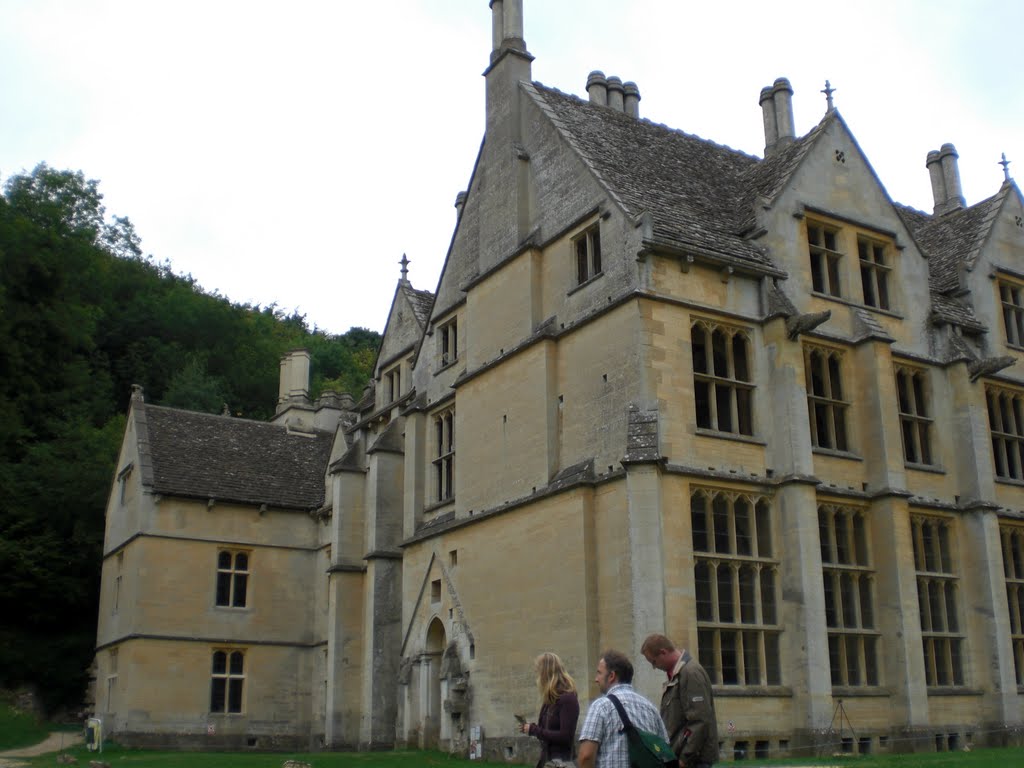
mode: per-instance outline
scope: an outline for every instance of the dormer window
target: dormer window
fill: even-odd
[[[582,284],[602,273],[601,258],[601,245],[599,225],[595,225],[572,240],[576,262],[577,284]]]
[[[453,318],[438,328],[438,350],[440,363],[440,367],[445,367],[457,361],[458,357],[458,342],[457,319]]]

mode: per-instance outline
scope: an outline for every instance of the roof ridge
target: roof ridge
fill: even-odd
[[[590,108],[609,110],[610,114],[617,115],[634,123],[645,124],[653,128],[657,128],[725,150],[741,157],[756,161],[762,161],[761,157],[699,135],[655,121],[645,117],[631,117],[615,110],[595,104],[575,94],[567,93],[555,87],[548,86],[538,81],[533,81],[528,84],[545,91],[552,92],[558,95],[575,101],[581,105]]]

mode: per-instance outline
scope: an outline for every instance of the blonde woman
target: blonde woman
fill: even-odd
[[[536,723],[522,723],[521,731],[537,738],[541,743],[541,753],[536,768],[543,768],[547,765],[572,765],[576,728],[579,715],[579,705],[575,683],[556,654],[546,651],[535,659],[535,668],[542,706]]]

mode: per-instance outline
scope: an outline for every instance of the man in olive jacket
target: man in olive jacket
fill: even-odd
[[[645,639],[641,651],[654,668],[664,671],[668,678],[664,686],[660,712],[669,735],[669,741],[683,768],[709,768],[718,757],[718,736],[711,681],[705,669],[686,651],[677,649],[665,635],[653,634]]]

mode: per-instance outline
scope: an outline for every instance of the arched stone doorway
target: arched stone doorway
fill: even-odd
[[[421,665],[421,682],[423,723],[421,748],[436,748],[440,747],[442,711],[441,681],[440,676],[442,655],[446,645],[446,634],[444,626],[440,619],[435,617],[428,627],[424,652]]]

